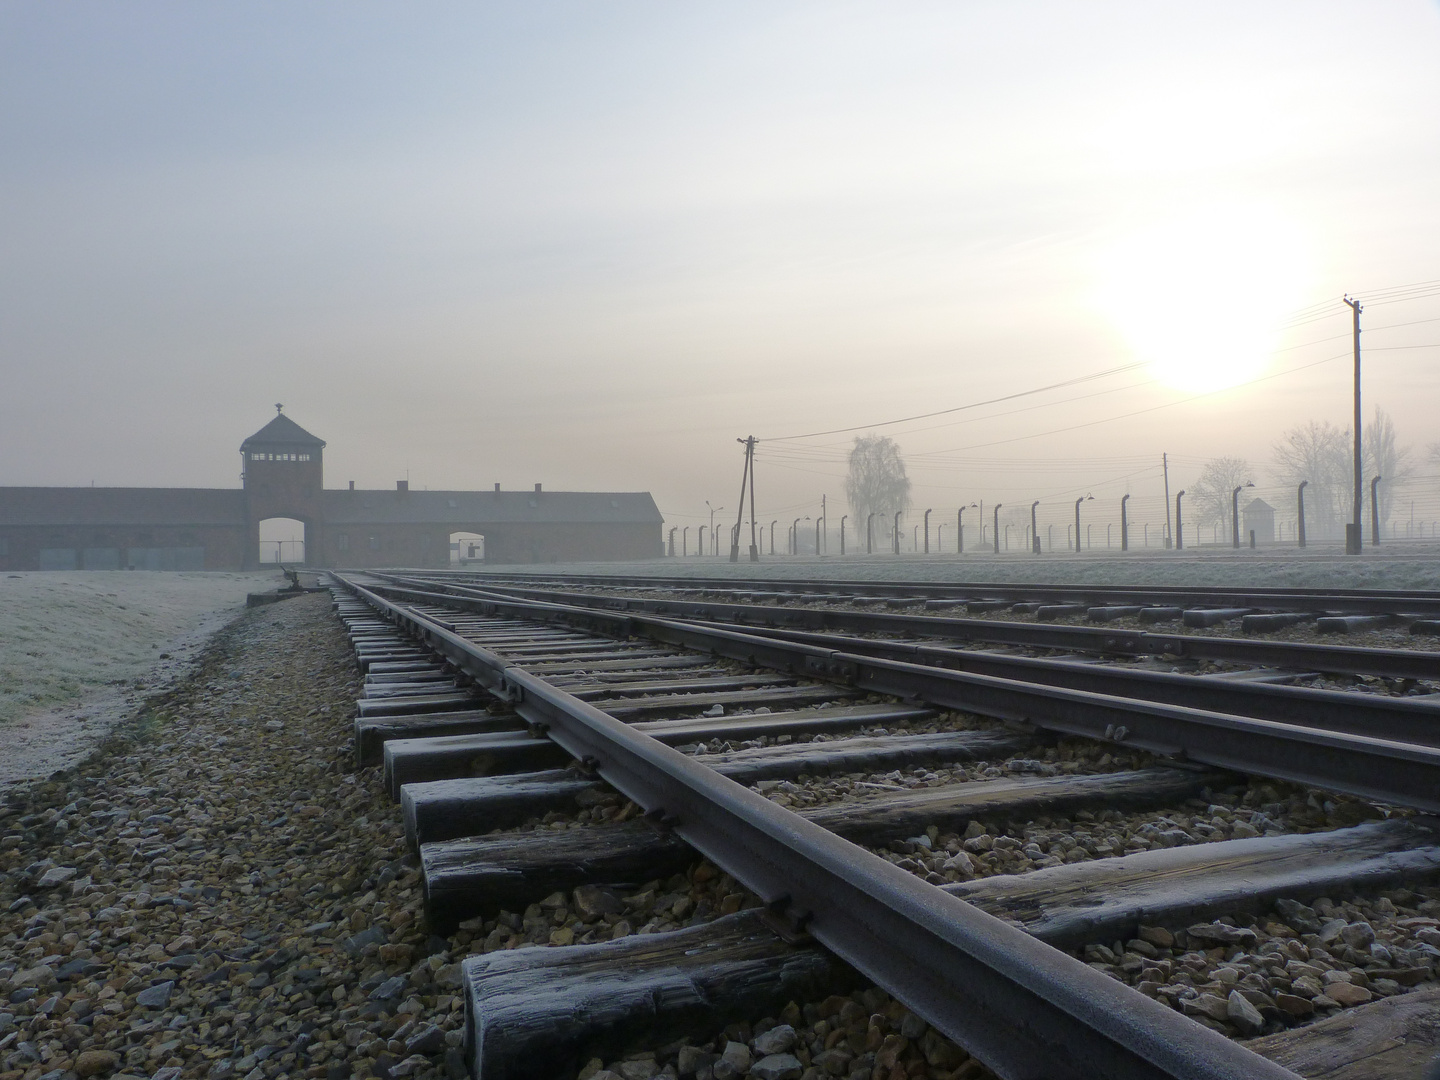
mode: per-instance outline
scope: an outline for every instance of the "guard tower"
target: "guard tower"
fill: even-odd
[[[306,431],[283,413],[283,405],[277,404],[277,416],[261,429],[242,442],[243,478],[248,536],[244,566],[251,568],[259,566],[259,541],[261,520],[279,517],[295,519],[304,523],[306,559],[311,562],[322,547],[323,441]]]
[[[1273,543],[1275,539],[1275,508],[1258,497],[1241,509],[1243,534],[1241,544],[1248,544],[1248,539],[1252,532],[1257,543]]]

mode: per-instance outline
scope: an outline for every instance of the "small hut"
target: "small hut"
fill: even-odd
[[[1273,543],[1275,539],[1275,509],[1258,496],[1242,508],[1242,544],[1247,543],[1252,531],[1256,543]]]

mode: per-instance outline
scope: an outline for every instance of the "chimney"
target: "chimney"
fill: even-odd
[[[541,493],[542,489],[541,483],[536,483],[534,486],[535,493]]]
[[[407,492],[409,487],[408,480],[400,480],[396,482],[396,487],[397,491],[402,493]]]
[[[501,485],[497,481],[494,485],[494,491],[498,494],[501,490]]]
[[[354,492],[355,488],[355,483],[352,479],[349,483],[349,490]]]

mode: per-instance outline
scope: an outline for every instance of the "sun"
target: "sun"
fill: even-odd
[[[1189,392],[1212,392],[1248,382],[1264,373],[1275,348],[1280,325],[1304,295],[1303,269],[1306,263],[1297,231],[1278,215],[1255,210],[1229,207],[1194,212],[1133,233],[1110,248],[1101,259],[1099,303],[1129,341],[1138,359],[1147,362],[1159,381]]]

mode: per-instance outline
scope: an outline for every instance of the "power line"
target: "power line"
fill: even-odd
[[[761,441],[776,442],[810,438],[889,426],[972,409],[1067,387],[1129,371],[1145,366],[1145,362],[1136,362],[1089,374],[1072,379],[987,400],[892,420],[796,435],[769,438]]]
[[[1440,294],[1440,280],[1432,280],[1387,288],[1355,293],[1356,297],[1366,304],[1384,304],[1410,301]],[[1342,313],[1333,307],[1334,300],[1326,300],[1295,311],[1285,321],[1281,328],[1290,329]]]
[[[942,454],[997,445],[1076,430],[1148,413],[1198,400],[1235,389],[1239,386],[1251,385],[1348,357],[1349,353],[1337,355],[1256,378],[1236,385],[1185,397],[1178,400],[1098,420],[1036,433],[941,451],[931,452],[935,454]]]
[[[1152,385],[1159,380],[1152,378],[1087,394],[1069,396],[1008,411],[987,414],[983,416],[960,419],[919,429],[911,429],[905,433],[911,435],[969,423],[983,422],[1045,408],[1049,408]],[[787,447],[783,449],[795,451],[818,450],[831,450],[848,455],[850,448],[848,444],[833,443],[814,447]]]
[[[766,438],[766,442],[779,442],[813,438],[897,425],[970,410],[1085,383],[1148,366],[1142,360],[1048,385],[965,405],[874,423],[856,425],[801,434]],[[1369,304],[1383,304],[1403,302],[1440,294],[1440,279],[1363,292],[1355,294]],[[1326,300],[1295,311],[1282,325],[1280,329],[1290,329],[1339,314],[1333,307],[1334,300]],[[1274,350],[1287,351],[1335,340],[1344,335],[1336,336]],[[1377,330],[1440,320],[1428,319],[1373,328]],[[1397,346],[1396,348],[1411,348],[1419,346]]]

